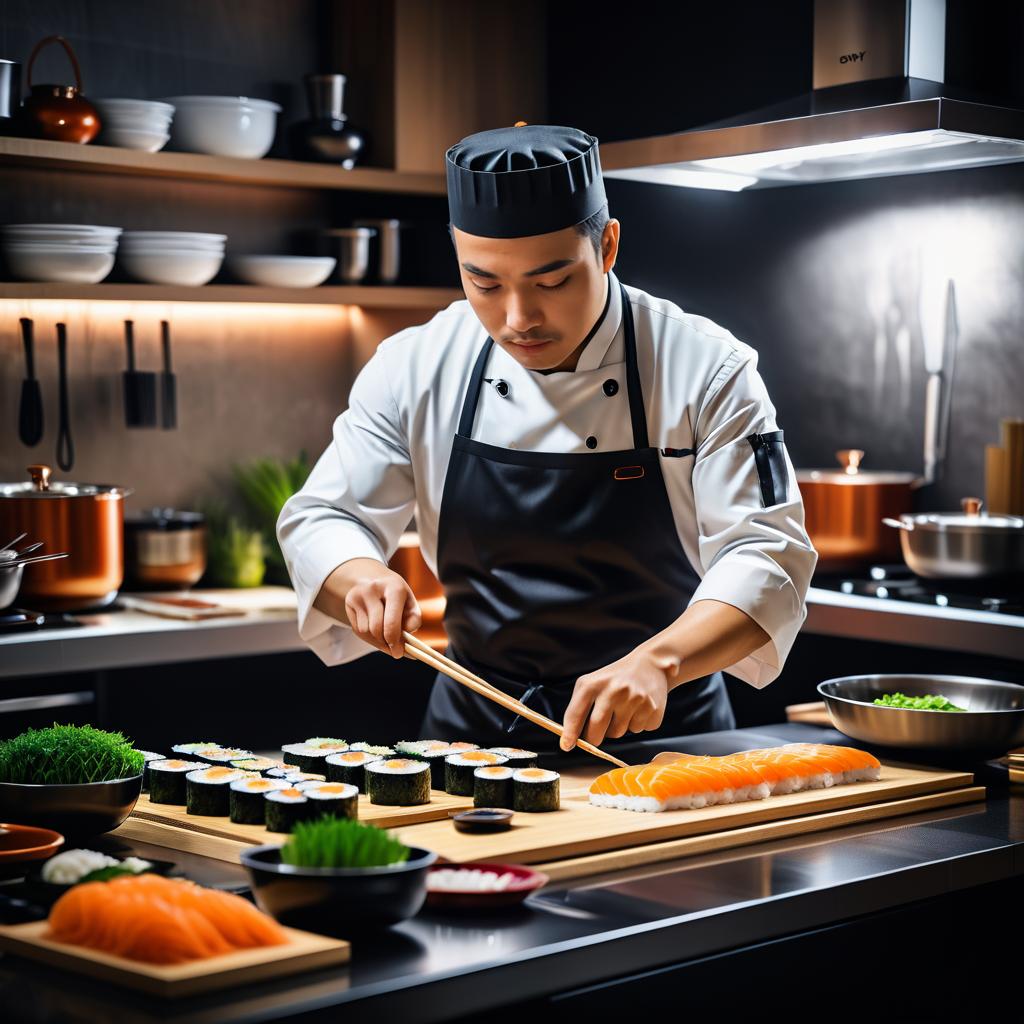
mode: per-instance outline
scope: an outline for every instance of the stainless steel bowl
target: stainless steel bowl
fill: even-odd
[[[835,728],[846,735],[869,743],[903,748],[954,749],[1006,753],[1010,748],[1024,744],[1024,686],[1001,681],[960,676],[879,674],[843,677],[822,682],[817,688],[822,697]],[[908,696],[941,695],[968,711],[962,713],[896,708],[873,704],[874,698],[900,691]]]
[[[353,228],[331,229],[323,232],[328,254],[334,256],[337,260],[336,276],[344,284],[357,284],[363,280],[368,271],[371,239],[377,234],[376,228],[354,227]]]

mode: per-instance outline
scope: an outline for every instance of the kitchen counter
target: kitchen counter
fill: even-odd
[[[246,616],[194,622],[161,618],[135,611],[121,610],[75,616],[81,626],[0,635],[0,679],[106,669],[307,650],[296,629],[295,593],[284,587],[263,587],[248,591],[196,591],[197,596],[233,603],[246,608]],[[870,640],[1024,660],[1024,616],[877,599],[812,587],[807,598],[808,615],[802,631],[814,634]]]
[[[169,1004],[5,956],[0,962],[0,999],[8,1020],[173,1021],[191,1024],[239,1024],[272,1019],[335,1020],[352,1010],[362,1018],[424,1022],[487,1013],[487,1020],[506,1020],[503,1008],[516,1007],[514,1014],[582,1011],[594,1016],[675,996],[687,1010],[702,1005],[734,1006],[745,998],[768,1008],[794,995],[839,997],[848,1009],[879,999],[872,985],[848,985],[848,979],[899,960],[900,969],[915,970],[915,948],[934,964],[945,954],[957,955],[957,968],[927,990],[952,1001],[971,980],[976,947],[983,944],[986,969],[1010,953],[999,914],[1024,892],[1024,791],[1010,789],[989,764],[976,779],[990,785],[986,803],[947,808],[549,886],[521,910],[501,916],[481,917],[424,912],[378,939],[357,938],[350,966]],[[804,740],[829,742],[843,739],[831,730],[793,723],[690,738],[693,750]],[[213,885],[242,881],[243,873],[230,865],[134,844],[137,852],[176,860],[194,877]],[[994,973],[972,990],[976,1014],[1012,977]],[[964,927],[959,950],[951,948],[942,929]],[[895,1013],[900,993],[886,993],[887,1004]]]

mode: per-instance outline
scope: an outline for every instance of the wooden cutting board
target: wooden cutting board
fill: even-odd
[[[175,965],[156,965],[135,961],[86,948],[56,942],[46,937],[49,927],[46,920],[11,926],[0,926],[0,948],[10,953],[166,998],[174,998],[252,983],[301,972],[346,963],[351,956],[348,942],[288,928],[289,944],[250,949]]]
[[[770,797],[764,800],[654,813],[644,813],[591,806],[584,791],[562,795],[560,811],[543,813],[516,813],[511,830],[487,835],[456,832],[452,823],[439,821],[416,825],[397,831],[403,842],[432,850],[452,861],[504,861],[520,863],[544,863],[688,837],[720,833],[752,825],[892,801],[921,794],[960,789],[973,783],[973,774],[920,768],[901,764],[883,763],[880,780]],[[894,808],[894,814],[907,812]]]
[[[234,824],[228,817],[206,816],[188,814],[184,806],[152,803],[147,794],[142,794],[132,812],[132,818],[173,826],[190,831],[255,845],[286,842],[287,834],[270,832],[263,826]],[[372,804],[364,793],[359,795],[358,819],[386,828],[434,821],[448,817],[450,811],[472,807],[472,797],[459,797],[432,790],[430,804],[399,807]]]

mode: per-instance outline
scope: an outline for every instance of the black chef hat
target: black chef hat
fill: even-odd
[[[520,125],[473,134],[450,148],[446,154],[447,183],[451,224],[472,235],[503,238],[542,234],[574,226],[596,213],[606,202],[596,138],[574,128],[548,125]]]

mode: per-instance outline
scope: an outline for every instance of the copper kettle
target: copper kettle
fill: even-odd
[[[22,110],[22,122],[28,134],[39,138],[84,144],[89,142],[100,132],[101,122],[97,109],[81,94],[82,78],[78,61],[68,41],[58,34],[41,39],[34,48],[29,59],[27,74],[29,96],[25,99]],[[51,42],[59,42],[67,52],[75,77],[76,85],[56,84],[32,84],[33,65],[39,52]]]

